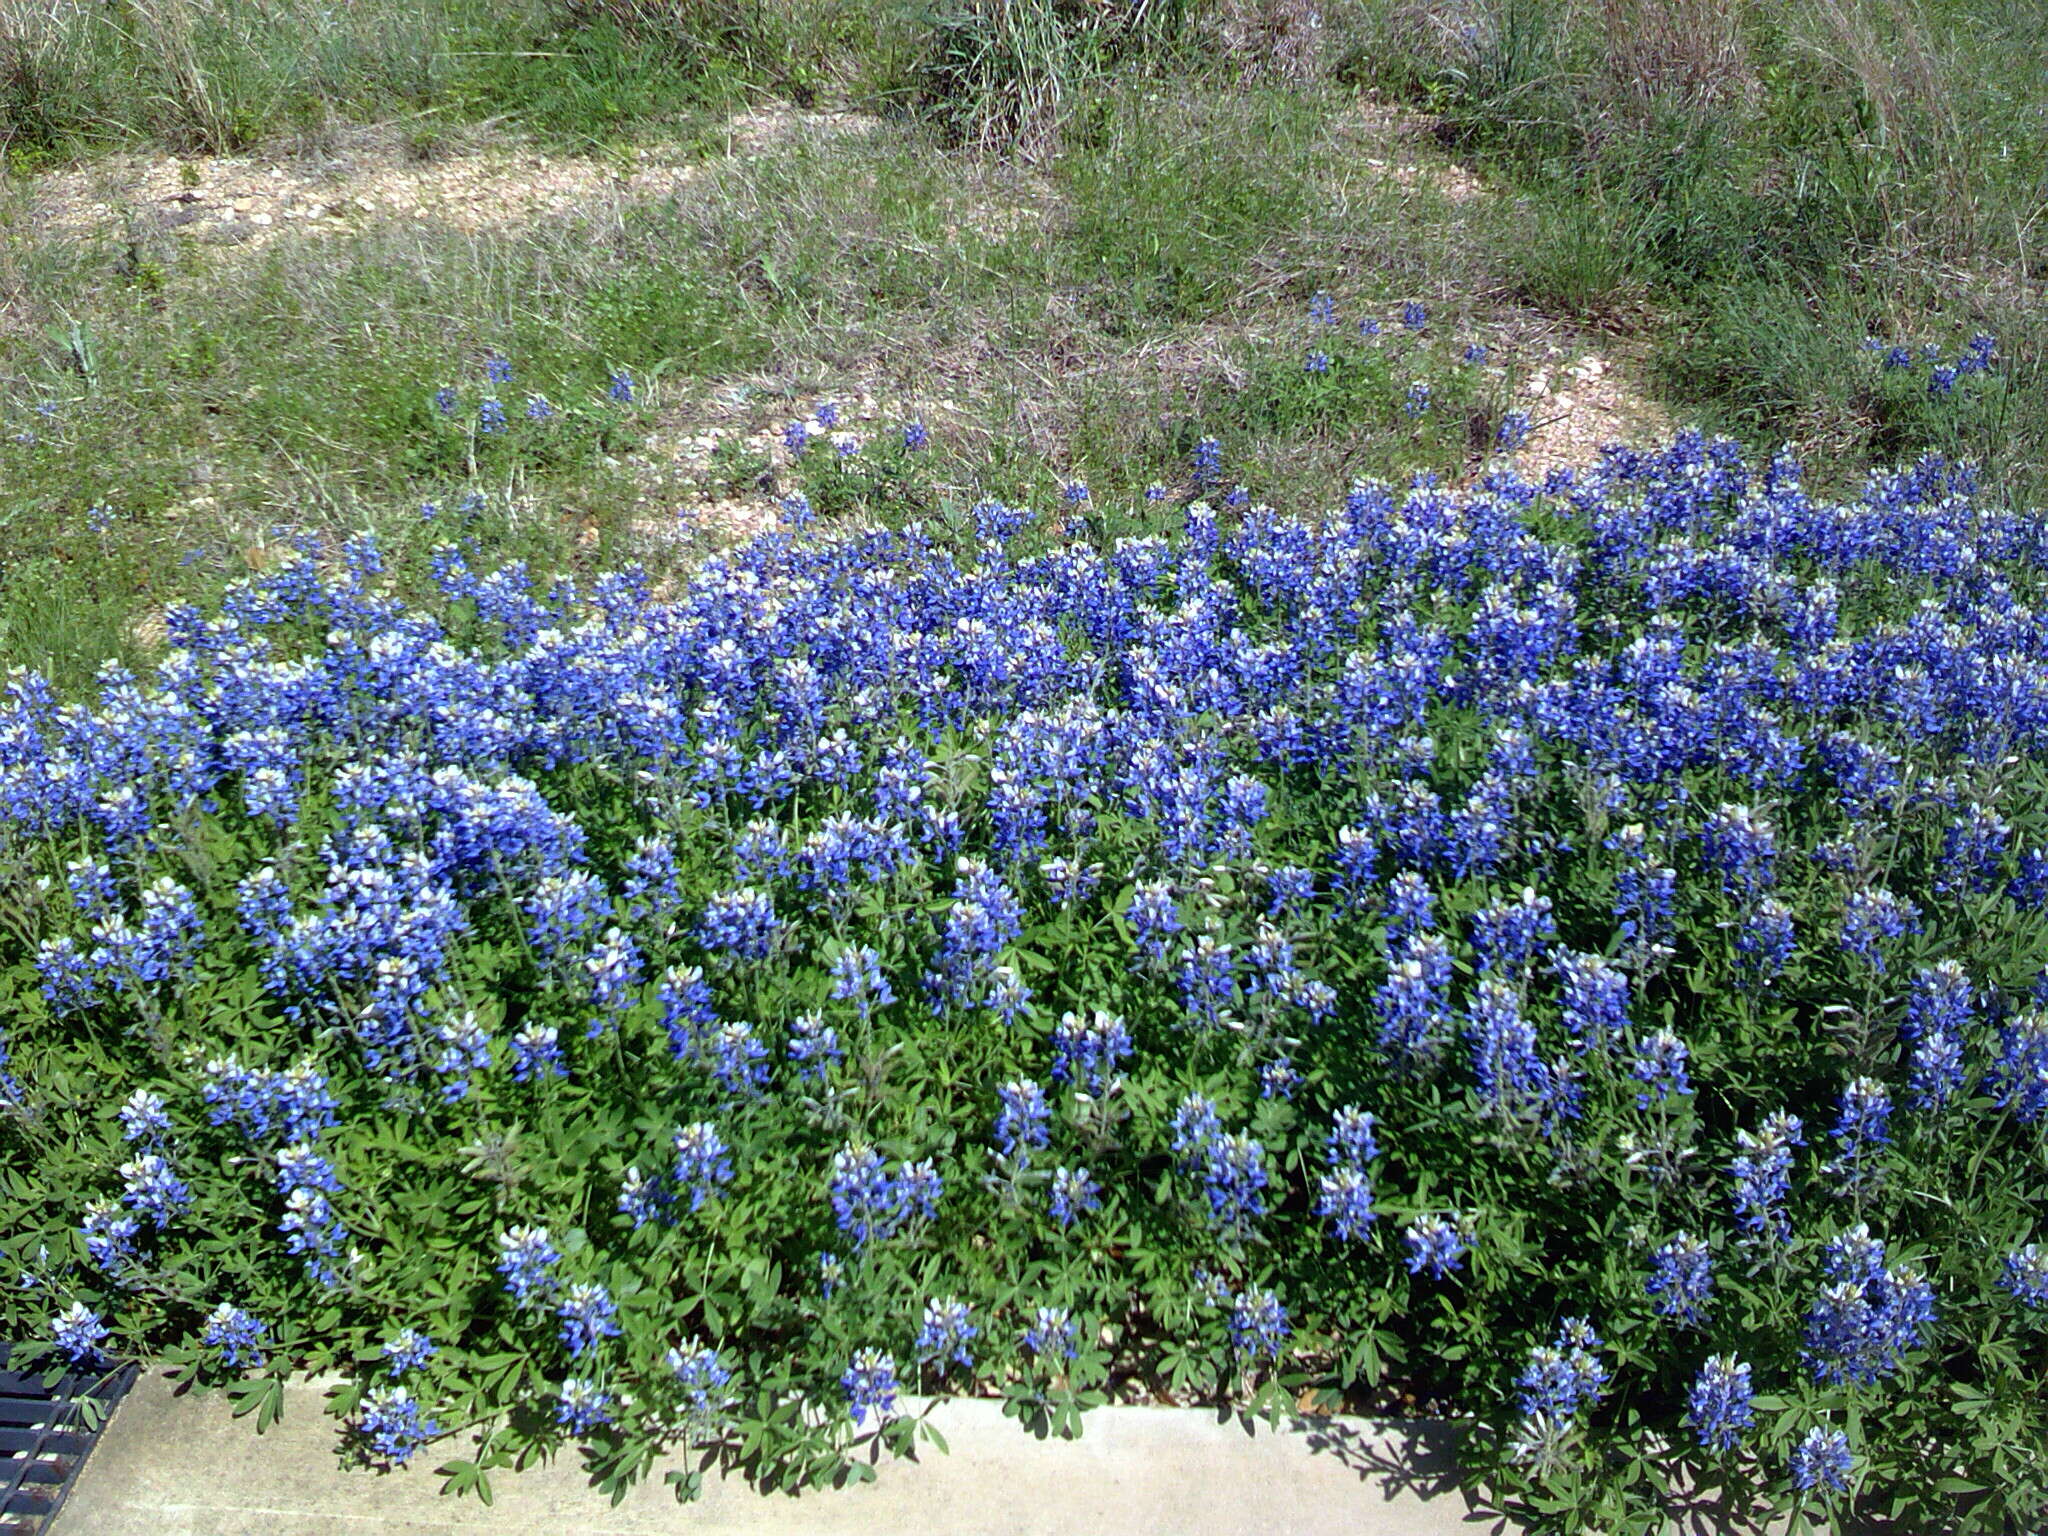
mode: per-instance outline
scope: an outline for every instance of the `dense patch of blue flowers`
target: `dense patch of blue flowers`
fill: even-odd
[[[1977,502],[1968,470],[1931,459],[1824,500],[1794,464],[1691,434],[1532,484],[1499,467],[1465,490],[1361,484],[1327,517],[1188,501],[1171,531],[1109,539],[987,506],[965,547],[924,528],[776,531],[658,592],[639,570],[548,584],[439,549],[426,601],[399,601],[370,542],[294,562],[168,618],[172,652],[146,677],[109,667],[89,704],[16,671],[0,706],[0,856],[10,891],[0,1131],[11,1161],[0,1306],[70,1359],[168,1349],[212,1376],[370,1361],[343,1410],[365,1456],[399,1464],[455,1426],[491,1425],[469,1472],[567,1437],[628,1478],[658,1444],[749,1442],[778,1476],[825,1477],[856,1430],[904,1440],[903,1395],[980,1384],[1056,1421],[1132,1371],[1172,1396],[1292,1405],[1304,1390],[1422,1392],[1478,1416],[1475,1456],[1507,1492],[1568,1484],[1583,1508],[1635,1508],[1664,1480],[1796,1505],[1933,1487],[1974,1511],[2030,1511],[2042,1494],[2048,1283],[2040,1226],[2048,1127],[2048,524]],[[1196,490],[1221,474],[1204,439]]]

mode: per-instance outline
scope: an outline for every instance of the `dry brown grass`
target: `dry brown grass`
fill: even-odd
[[[1610,92],[1620,101],[1641,110],[1674,104],[1693,110],[1739,102],[1754,94],[1755,80],[1741,31],[1741,6],[1733,0],[1598,0],[1604,39],[1603,69]]]

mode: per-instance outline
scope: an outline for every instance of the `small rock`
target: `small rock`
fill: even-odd
[[[267,226],[273,224],[273,216],[268,213],[256,213],[251,215],[251,223],[260,226]]]

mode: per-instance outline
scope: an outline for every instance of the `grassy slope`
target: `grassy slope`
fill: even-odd
[[[484,553],[570,567],[639,552],[625,535],[633,488],[620,461],[654,415],[727,380],[802,399],[869,386],[884,397],[960,402],[911,513],[983,493],[1046,499],[1063,479],[1087,478],[1099,509],[1140,511],[1143,484],[1180,475],[1195,436],[1212,431],[1261,496],[1312,503],[1354,473],[1456,468],[1506,403],[1504,379],[1454,364],[1466,336],[1491,341],[1502,359],[1537,318],[1634,335],[1683,411],[1764,439],[1798,438],[1839,474],[1929,445],[1982,454],[1997,488],[2038,496],[2048,445],[2034,238],[2043,196],[2043,40],[2015,0],[1953,0],[1919,10],[1827,0],[1725,11],[1666,0],[1491,0],[1466,34],[1406,5],[1333,10],[1320,83],[1255,78],[1176,39],[1083,39],[1053,60],[957,51],[936,65],[913,12],[878,6],[672,5],[657,29],[624,30],[634,5],[576,16],[543,1],[246,9],[225,0],[158,0],[92,12],[28,50],[16,0],[0,0],[13,43],[0,79],[0,125],[18,174],[108,147],[306,147],[349,118],[393,122],[421,155],[477,134],[612,151],[647,138],[711,148],[735,105],[825,94],[890,114],[880,131],[713,162],[678,200],[489,235],[381,225],[240,254],[171,239],[67,242],[28,227],[23,174],[1,215],[0,653],[79,677],[104,656],[146,650],[148,613],[245,571],[277,528],[380,529],[406,549],[449,535],[413,509],[481,489],[491,499],[465,526]],[[2001,334],[2001,379],[1959,411],[1874,379],[1859,346],[1866,334],[1954,343],[1981,327]],[[1302,374],[1308,296],[1323,288],[1350,318],[1422,297],[1436,316],[1427,346],[1320,381]],[[1434,113],[1443,144],[1505,192],[1470,204],[1403,189],[1364,163],[1402,150],[1359,112],[1361,89]],[[492,350],[518,360],[508,402],[536,389],[572,409],[561,422],[481,440],[435,417],[432,390],[473,380]],[[1059,131],[1028,167],[965,151],[950,137],[1050,98],[1058,84]],[[1441,409],[1418,424],[1397,403],[1412,375],[1436,381]],[[655,381],[632,411],[602,401],[615,366]]]

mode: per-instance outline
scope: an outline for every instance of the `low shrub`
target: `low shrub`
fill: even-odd
[[[1653,1531],[1690,1498],[1813,1523],[1883,1512],[1912,1529],[2018,1529],[2048,1495],[2048,1265],[2039,1217],[2048,1187],[2048,773],[2048,543],[2040,517],[1978,504],[1968,470],[1930,457],[1835,503],[1808,496],[1798,465],[1692,435],[1531,485],[1496,467],[1467,491],[1363,484],[1319,519],[1186,500],[1174,535],[1109,539],[1094,521],[980,503],[954,542],[929,527],[776,531],[656,594],[636,571],[548,585],[438,549],[432,601],[399,603],[371,540],[303,556],[167,620],[174,649],[148,676],[110,668],[89,704],[14,673],[0,717],[2,1319],[58,1357],[155,1353],[268,1416],[289,1368],[350,1372],[332,1405],[363,1460],[399,1464],[444,1441],[451,1487],[570,1445],[616,1490],[686,1443],[781,1487],[872,1475],[867,1445],[911,1446],[911,1393],[992,1392],[1028,1425],[1068,1434],[1112,1390],[1258,1411],[1431,1400],[1471,1422],[1467,1459],[1509,1509],[1552,1528]]]

